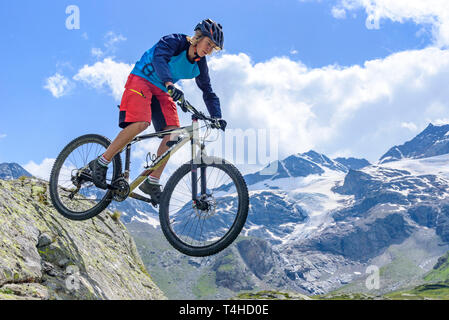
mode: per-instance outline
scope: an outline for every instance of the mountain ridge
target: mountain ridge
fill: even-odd
[[[395,161],[405,158],[417,159],[436,156],[449,153],[449,124],[437,126],[430,123],[422,132],[421,132],[412,139],[399,146],[394,146],[388,150],[385,154],[380,157],[379,164]]]
[[[7,180],[17,179],[22,176],[31,177],[32,175],[21,166],[19,164],[15,163],[1,163],[0,166],[0,179]]]

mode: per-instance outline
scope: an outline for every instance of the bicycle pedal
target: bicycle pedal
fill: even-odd
[[[147,197],[145,197],[139,194],[133,192],[129,194],[129,197],[142,201],[149,203],[155,207],[157,208],[158,204],[152,199]]]

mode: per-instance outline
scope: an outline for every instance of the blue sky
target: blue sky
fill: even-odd
[[[310,76],[314,70],[322,72],[328,67],[334,72],[359,66],[363,68],[366,61],[387,61],[389,56],[402,52],[424,52],[436,42],[430,23],[421,23],[419,16],[406,19],[382,18],[378,30],[366,28],[367,9],[362,6],[346,9],[344,17],[337,17],[333,9],[342,4],[338,1],[303,1],[295,0],[273,1],[210,1],[205,5],[193,5],[187,1],[156,2],[152,1],[47,1],[0,1],[0,34],[6,50],[0,51],[0,91],[2,99],[0,126],[0,162],[16,162],[23,165],[32,162],[39,164],[47,158],[53,160],[66,143],[81,134],[95,132],[114,138],[119,131],[117,124],[117,102],[107,85],[96,88],[84,81],[74,81],[73,77],[85,66],[92,66],[108,57],[116,63],[131,65],[162,36],[171,33],[191,34],[196,22],[209,17],[223,24],[225,35],[225,52],[214,58],[217,71],[227,61],[224,56],[237,58],[240,53],[250,58],[250,67],[268,66],[276,57],[305,68]],[[297,152],[304,152],[310,146],[318,151],[332,155],[351,155],[365,157],[372,161],[379,158],[393,142],[401,143],[417,134],[428,120],[441,118],[446,110],[441,99],[432,104],[427,118],[419,115],[399,123],[402,130],[378,132],[373,136],[363,136],[360,141],[347,140],[351,130],[346,126],[348,134],[337,137],[334,132],[328,134],[336,138],[296,146]],[[64,75],[73,85],[62,97],[55,97],[45,86],[48,79],[56,74]],[[80,30],[67,30],[65,23],[68,16],[65,11],[68,5],[77,5],[80,10]],[[326,112],[313,105],[315,123],[307,122],[311,129],[323,124],[327,116],[319,116]],[[324,94],[312,89],[307,103],[318,100]],[[402,101],[396,93],[408,95],[396,88],[387,101]],[[363,112],[347,117],[365,119],[371,117],[372,113]],[[221,100],[224,117],[228,114],[226,102],[232,103],[225,97]],[[221,89],[227,84],[217,82],[217,93],[232,94]],[[93,47],[102,50],[102,56],[92,54]],[[297,84],[289,78],[285,78],[291,88]],[[228,73],[218,73],[218,78],[225,80]],[[292,147],[282,151],[286,154],[296,149]],[[326,123],[326,128],[334,128],[333,123]],[[446,48],[436,46],[443,54]],[[371,143],[370,150],[362,146]],[[377,98],[367,104],[378,103]],[[229,82],[239,79],[231,76]],[[191,94],[200,96],[199,90]],[[390,137],[383,140],[382,133]],[[293,122],[301,119],[284,119]],[[211,68],[211,79],[215,74]],[[425,94],[431,94],[431,87]]]

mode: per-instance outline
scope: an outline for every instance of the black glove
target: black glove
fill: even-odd
[[[181,90],[177,88],[173,85],[168,85],[167,88],[168,92],[172,98],[175,102],[180,100],[183,101],[184,101],[184,94]]]
[[[220,129],[224,131],[225,131],[227,124],[228,123],[224,120],[220,118],[214,118],[214,122],[212,123],[212,127],[215,128]]]

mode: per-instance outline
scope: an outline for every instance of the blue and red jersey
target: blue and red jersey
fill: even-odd
[[[219,99],[213,91],[210,82],[209,73],[206,58],[202,57],[199,61],[190,62],[188,58],[188,51],[190,44],[185,34],[171,34],[164,37],[144,54],[136,64],[131,73],[146,79],[163,91],[167,92],[165,85],[166,82],[170,82],[175,83],[181,79],[191,79],[195,78],[196,83],[203,93],[203,98],[210,115],[214,117],[222,118],[220,103]]]

